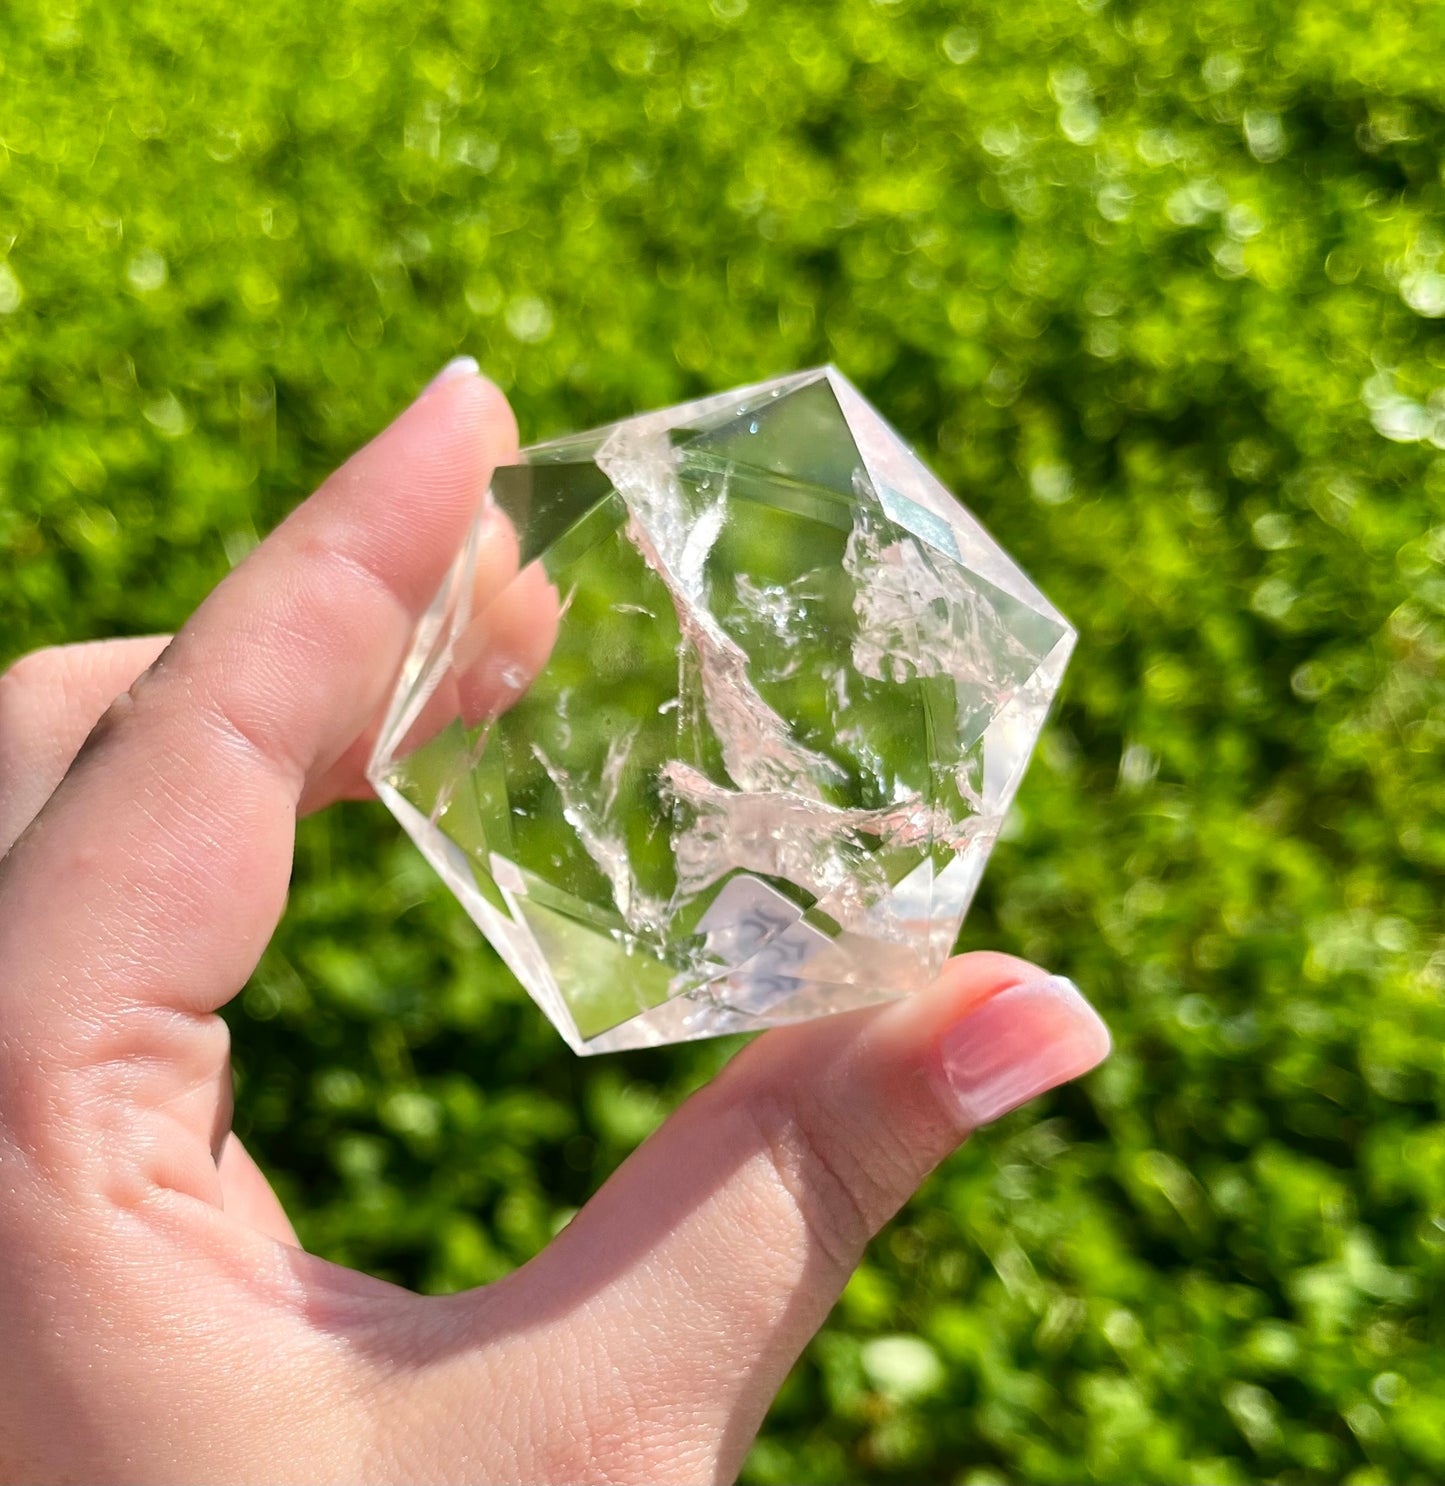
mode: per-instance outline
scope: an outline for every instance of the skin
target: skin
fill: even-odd
[[[645,1143],[544,1253],[501,1283],[447,1298],[422,1298],[305,1253],[265,1179],[232,1133],[227,1029],[214,1012],[243,987],[284,907],[297,814],[361,792],[371,730],[411,633],[474,514],[495,461],[515,448],[515,423],[499,391],[466,368],[441,380],[306,502],[210,595],[178,635],[66,647],[25,657],[0,679],[0,1346],[0,1478],[18,1481],[372,1480],[588,1482],[725,1480],[733,1476],[776,1390],[874,1235],[936,1164],[1001,1104],[963,1055],[974,1028],[1017,1065],[1009,1103],[1087,1070],[1107,1052],[1107,1033],[1080,997],[1010,991],[1044,974],[1025,962],[987,952],[954,959],[933,989],[895,1004],[762,1035]],[[539,574],[519,573],[504,530],[478,577],[520,597],[481,624],[457,707],[496,707],[500,656],[535,670],[550,648],[556,597]]]

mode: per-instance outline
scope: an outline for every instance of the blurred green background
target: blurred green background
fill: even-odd
[[[1099,1074],[1008,1119],[950,1160],[881,1240],[787,1385],[745,1470],[749,1482],[1425,1482],[1445,1479],[1445,965],[1439,906],[1445,851],[1445,213],[1445,8],[1426,0],[1017,0],[988,4],[655,0],[522,4],[55,2],[0,11],[0,663],[43,643],[172,627],[276,518],[458,351],[474,352],[507,389],[533,438],[831,358],[853,377],[1014,552],[1082,631],[1066,689],[964,934],[1074,975],[1115,1027],[1117,1054]],[[732,1050],[716,1044],[582,1063],[566,1052],[378,806],[352,805],[303,826],[290,915],[234,1013],[240,1128],[273,1174],[309,1246],[427,1289],[486,1281],[533,1253],[619,1159]]]

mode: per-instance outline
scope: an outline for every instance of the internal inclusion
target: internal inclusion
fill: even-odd
[[[419,638],[372,767],[378,787],[498,949],[574,1046],[589,1051],[745,1029],[880,1000],[921,986],[947,955],[1074,640],[1067,625],[846,382],[830,370],[542,446],[496,474],[492,495],[516,528],[523,564],[539,559],[566,607],[555,652],[529,689],[495,719],[395,750],[456,658],[447,645],[469,622],[470,575],[455,573]],[[588,670],[593,663],[625,696],[613,707]]]

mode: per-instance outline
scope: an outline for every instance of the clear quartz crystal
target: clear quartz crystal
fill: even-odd
[[[416,633],[368,771],[372,784],[574,1050],[614,1050],[759,1028],[887,1000],[923,987],[944,963],[1073,648],[1074,630],[843,376],[825,367],[532,447],[498,471],[465,547]]]

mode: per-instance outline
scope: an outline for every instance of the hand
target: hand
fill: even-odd
[[[283,910],[297,813],[361,791],[368,734],[418,615],[447,568],[496,460],[515,446],[514,422],[499,392],[464,364],[453,368],[301,507],[211,594],[172,642],[146,638],[36,653],[0,679],[0,1021],[0,1478],[110,1480],[706,1481],[734,1473],[774,1393],[874,1235],[933,1166],[974,1128],[1100,1061],[1109,1047],[1103,1024],[1069,985],[999,953],[957,958],[931,991],[891,1005],[762,1035],[635,1154],[547,1250],[505,1281],[453,1297],[424,1299],[302,1252],[274,1193],[231,1133],[227,1029],[215,1013],[245,982]]]

